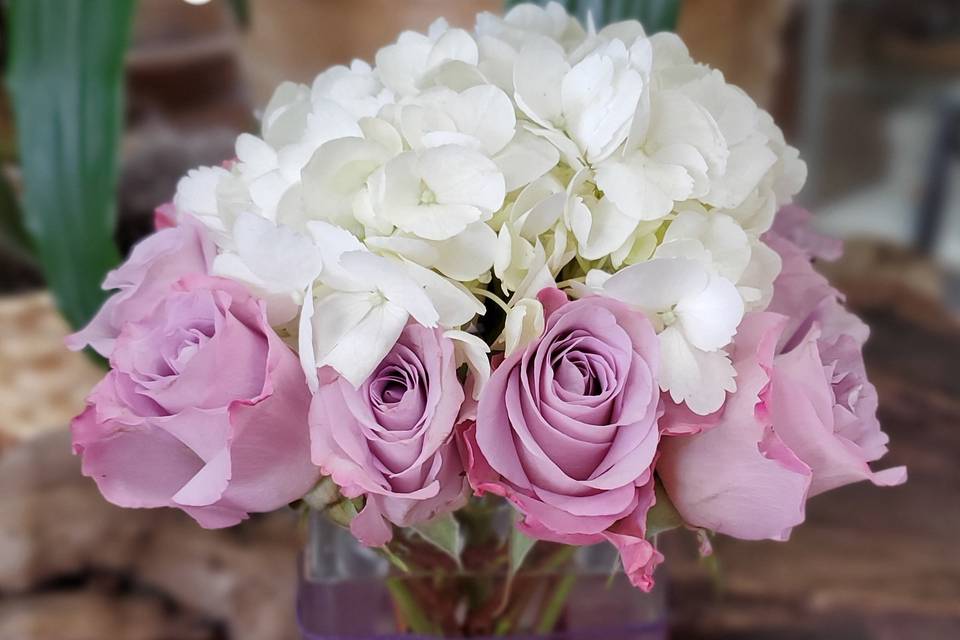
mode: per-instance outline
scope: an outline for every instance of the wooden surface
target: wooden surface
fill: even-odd
[[[808,504],[807,522],[795,530],[790,543],[750,543],[721,538],[716,545],[721,570],[716,581],[698,561],[691,545],[674,536],[667,549],[675,640],[954,640],[960,637],[960,405],[960,322],[927,294],[936,280],[936,272],[895,250],[854,246],[841,266],[831,271],[873,329],[866,353],[868,369],[880,395],[880,420],[891,438],[891,452],[881,465],[907,464],[910,478],[905,486],[883,489],[863,483],[817,497]]]
[[[79,460],[70,454],[69,433],[60,429],[0,450],[0,601],[0,640],[296,640],[294,605],[297,555],[302,546],[295,516],[290,510],[259,517],[228,530],[204,530],[182,513],[168,509],[136,510],[120,509],[104,501],[91,480],[80,475]]]
[[[45,292],[0,297],[0,450],[5,442],[27,439],[52,430],[60,430],[82,409],[85,396],[103,375],[103,371],[84,355],[67,351],[63,341],[68,332],[67,324],[56,311],[51,296]]]

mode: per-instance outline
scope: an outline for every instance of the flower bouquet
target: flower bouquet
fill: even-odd
[[[563,628],[578,548],[602,544],[619,556],[619,567],[604,567],[644,592],[653,588],[658,535],[671,527],[696,531],[707,553],[712,532],[747,539],[787,540],[811,496],[861,479],[888,486],[906,481],[905,469],[870,470],[888,443],[876,420],[877,394],[865,376],[861,348],[869,333],[810,262],[837,257],[841,246],[809,229],[809,214],[789,204],[805,180],[805,167],[766,112],[716,71],[694,62],[676,34],[647,35],[636,20],[586,29],[558,4],[517,6],[504,17],[481,13],[472,32],[435,22],[426,34],[407,32],[377,53],[374,67],[359,61],[322,72],[310,86],[284,82],[263,111],[261,135],[239,135],[234,160],[188,172],[171,203],[157,209],[156,229],[103,284],[117,291],[69,345],[98,350],[112,367],[72,426],[74,449],[106,498],[123,507],[179,507],[204,527],[225,527],[292,503],[331,523],[316,544],[344,545],[335,525],[388,561],[397,630],[448,636],[548,632]]]

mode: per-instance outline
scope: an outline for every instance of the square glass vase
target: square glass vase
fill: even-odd
[[[666,592],[662,584],[647,594],[633,587],[620,568],[616,550],[607,543],[576,548],[542,541],[535,544],[514,576],[510,576],[508,532],[486,545],[464,548],[462,567],[443,562],[430,569],[399,568],[378,551],[363,546],[345,529],[329,521],[322,513],[310,512],[308,541],[303,558],[297,605],[298,620],[304,640],[407,640],[413,638],[493,638],[573,640],[667,640]],[[439,556],[435,549],[426,558]],[[500,531],[509,531],[509,524]]]

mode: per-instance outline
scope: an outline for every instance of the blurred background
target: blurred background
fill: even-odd
[[[296,639],[293,606],[300,533],[290,512],[261,517],[231,531],[202,531],[180,514],[163,511],[121,511],[103,501],[70,454],[67,424],[103,371],[96,362],[62,348],[69,322],[83,321],[102,300],[96,288],[103,274],[152,228],[154,207],[171,199],[177,179],[190,168],[231,158],[236,134],[257,128],[256,114],[282,79],[309,82],[320,70],[358,58],[368,60],[403,29],[424,30],[438,15],[469,28],[477,11],[503,11],[498,0],[23,0],[0,4],[0,304],[0,640]],[[960,1],[950,0],[684,0],[677,27],[695,58],[718,68],[771,113],[809,164],[809,182],[797,200],[816,212],[816,225],[849,241],[844,258],[824,267],[875,331],[867,355],[871,375],[881,392],[881,419],[895,444],[887,465],[909,465],[911,482],[895,490],[853,486],[815,500],[791,545],[718,542],[719,572],[698,562],[695,549],[679,537],[666,541],[674,638],[960,639],[960,560],[955,541],[960,525],[960,66]],[[107,240],[87,235],[91,207]],[[34,20],[31,10],[60,13],[55,25]],[[88,73],[83,62],[98,61],[101,75]]]

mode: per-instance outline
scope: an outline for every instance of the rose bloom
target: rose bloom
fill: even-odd
[[[865,479],[883,487],[906,482],[906,468],[898,467],[875,472],[868,465],[886,454],[888,440],[876,419],[877,393],[865,374],[861,349],[869,333],[865,325],[842,306],[840,294],[811,266],[811,254],[773,231],[763,239],[782,256],[783,268],[774,285],[774,297],[767,312],[748,314],[739,328],[732,352],[739,389],[730,396],[717,425],[693,436],[664,438],[658,471],[675,506],[688,523],[746,539],[788,539],[791,529],[805,519],[805,499],[831,489]],[[812,241],[810,250],[835,255],[835,249],[825,250],[823,240],[790,224],[791,235]]]
[[[351,531],[364,544],[375,547],[385,544],[393,537],[390,523],[408,527],[462,506],[465,496],[463,469],[452,434],[465,396],[458,377],[453,343],[442,331],[410,323],[403,330],[397,342],[368,378],[357,388],[330,368],[321,368],[319,389],[314,398],[309,416],[313,461],[339,486],[346,497],[366,496],[365,508],[351,521]]]
[[[500,363],[481,395],[476,424],[463,432],[470,481],[477,494],[488,492],[506,497],[524,516],[518,526],[531,537],[572,544],[589,544],[609,540],[619,548],[630,581],[642,588],[652,588],[651,573],[661,557],[644,537],[647,510],[654,504],[653,468],[659,437],[660,394],[657,379],[659,352],[655,331],[646,316],[613,299],[590,297],[571,302],[558,289],[546,289],[538,295],[547,316],[544,334]]]
[[[73,448],[82,458],[83,474],[93,478],[107,500],[124,507],[178,507],[208,528],[231,526],[248,517],[248,513],[272,511],[304,495],[316,481],[320,471],[310,463],[307,418],[310,396],[297,356],[268,326],[263,304],[230,280],[192,275],[171,286],[147,318],[123,325],[110,357],[111,370],[89,396],[87,409],[72,422]]]
[[[67,347],[77,351],[88,345],[105,357],[109,357],[116,339],[125,323],[143,319],[156,309],[168,288],[182,277],[194,274],[208,274],[215,252],[214,244],[207,237],[201,224],[190,216],[183,216],[178,226],[166,226],[138,243],[125,263],[108,274],[103,283],[104,290],[119,290],[109,298],[87,326],[67,339]]]
[[[867,378],[862,351],[869,334],[868,327],[842,305],[842,296],[811,265],[811,253],[772,232],[764,240],[781,255],[783,264],[768,311],[784,314],[790,318],[778,343],[778,363],[782,374],[773,378],[774,424],[783,439],[812,469],[811,495],[815,495],[836,487],[862,480],[869,480],[882,487],[906,482],[906,470],[904,466],[873,473],[868,463],[878,460],[887,453],[888,436],[882,431],[877,417],[878,399],[876,389]],[[822,248],[822,241],[813,244],[814,251]],[[822,428],[809,429],[810,423]]]

